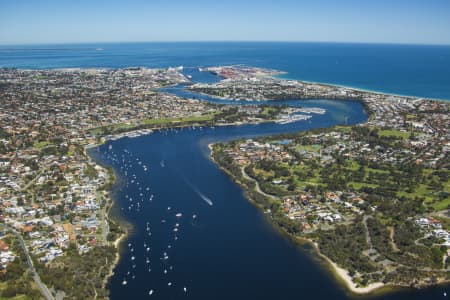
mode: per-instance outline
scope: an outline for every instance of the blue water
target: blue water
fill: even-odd
[[[202,66],[242,64],[283,70],[289,72],[283,77],[317,82],[330,83],[377,91],[399,94],[450,100],[450,46],[394,45],[372,44],[304,43],[218,43],[142,43],[110,44],[56,45],[17,46],[0,46],[0,67],[35,68],[92,67],[118,67],[141,66],[151,67],[186,66]]]
[[[261,211],[252,206],[244,197],[241,189],[209,160],[207,145],[212,142],[233,140],[237,138],[291,132],[342,123],[331,115],[347,116],[352,124],[362,122],[366,119],[360,104],[353,102],[344,102],[335,110],[326,102],[318,100],[314,105],[329,109],[326,115],[314,117],[311,122],[299,122],[283,125],[266,124],[196,129],[168,130],[137,138],[125,138],[106,144],[91,152],[91,156],[104,163],[113,166],[120,178],[113,191],[116,200],[114,212],[133,225],[133,229],[122,247],[122,255],[109,286],[112,299],[146,299],[150,290],[154,290],[153,299],[218,299],[351,299],[342,287],[334,281],[326,270],[319,267],[307,249],[299,248],[274,229]],[[436,287],[424,290],[405,290],[375,298],[381,300],[420,300],[437,299],[443,296],[444,287]],[[170,257],[166,260],[162,259],[164,251]],[[144,170],[140,162],[148,166],[148,171]],[[203,197],[207,197],[213,205],[208,204]],[[176,218],[176,213],[183,213],[181,218]],[[179,228],[178,232],[174,233],[173,228]],[[152,248],[147,253],[146,246]],[[127,285],[121,284],[126,279]],[[182,290],[187,287],[187,294]]]

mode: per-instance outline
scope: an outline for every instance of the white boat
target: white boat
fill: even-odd
[[[149,291],[149,295],[151,295],[155,292],[152,290],[151,290]]]
[[[125,281],[124,279],[122,282],[122,285],[126,285],[127,283],[126,279]]]
[[[174,216],[179,217],[183,216],[182,215],[182,213],[178,213]]]

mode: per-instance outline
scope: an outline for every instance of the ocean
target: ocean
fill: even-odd
[[[405,95],[450,100],[450,46],[397,45],[385,44],[351,44],[329,43],[221,42],[207,43],[203,42],[191,43],[129,43],[58,45],[0,46],[0,67],[33,68],[31,69],[50,68],[103,67],[117,68],[135,66],[155,67],[184,66],[204,66],[241,64],[282,70],[288,72],[284,77],[314,82],[329,83],[363,89]]]

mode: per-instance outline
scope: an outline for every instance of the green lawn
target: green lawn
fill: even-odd
[[[442,200],[438,201],[431,206],[437,211],[440,211],[448,208],[450,204],[450,197],[448,197]]]
[[[146,119],[142,121],[143,124],[162,125],[172,123],[196,122],[201,122],[213,120],[214,114],[207,114],[209,115],[195,116],[183,118],[171,118],[151,119]]]
[[[198,116],[194,116],[183,118],[174,118],[144,119],[136,122],[132,124],[130,123],[123,123],[106,126],[95,128],[90,130],[90,134],[97,135],[103,133],[103,129],[110,129],[111,131],[128,129],[131,130],[140,125],[138,124],[145,125],[166,125],[171,124],[175,125],[181,123],[185,123],[204,122],[213,120],[215,114],[211,113],[206,115]]]
[[[355,171],[359,169],[360,167],[359,163],[353,160],[347,160],[346,163],[347,164],[346,169],[353,171]]]
[[[336,131],[345,132],[349,132],[353,129],[352,128],[351,126],[343,126],[339,125],[334,127],[333,127]]]
[[[264,107],[261,113],[262,114],[266,116],[267,117],[271,114],[269,113],[273,113],[277,111],[277,109],[272,107]]]
[[[348,183],[348,186],[352,185],[354,189],[356,189],[358,190],[364,187],[377,188],[378,186],[379,185],[366,183],[360,182],[356,182],[352,181]]]
[[[25,300],[30,298],[25,295],[20,295],[10,298],[8,298],[0,296],[0,300]],[[7,284],[6,282],[0,282],[0,291],[6,288]]]
[[[302,151],[313,152],[318,153],[321,147],[320,145],[300,145],[300,144],[295,147],[296,151]]]
[[[263,176],[261,177],[266,178],[274,176],[274,172],[272,171],[267,172],[264,170],[256,168],[254,168],[254,171],[257,176]]]
[[[25,295],[20,295],[16,296],[12,298],[8,298],[2,297],[0,295],[0,300],[25,300],[30,299]]]
[[[389,171],[385,170],[375,169],[367,167],[365,167],[365,170],[366,174],[370,172],[385,174],[389,175],[390,173]]]
[[[47,146],[52,145],[50,142],[46,141],[42,141],[40,142],[36,142],[34,143],[34,147],[38,149],[41,149]]]
[[[409,193],[404,191],[398,191],[397,194],[399,196],[403,196],[411,198],[418,197],[422,197],[426,200],[424,201],[427,206],[431,206],[433,209],[438,211],[446,209],[450,204],[450,197],[447,197],[443,199],[438,199],[438,196],[436,195],[436,191],[430,190],[428,186],[424,184],[419,184],[413,193]]]
[[[377,132],[380,137],[394,137],[398,138],[407,139],[410,137],[410,133],[396,130],[381,130]]]
[[[135,127],[136,126],[128,123],[119,123],[121,124],[117,124],[106,126],[95,128],[90,130],[90,133],[94,135],[101,134],[103,131],[103,129],[109,129],[113,131],[119,129],[131,129]]]

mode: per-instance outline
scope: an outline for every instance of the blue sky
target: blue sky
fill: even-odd
[[[403,43],[424,44],[450,44],[450,0],[309,0],[172,0],[48,0],[30,1],[18,0],[0,0],[0,44],[29,44],[140,41],[311,41],[346,42]]]

